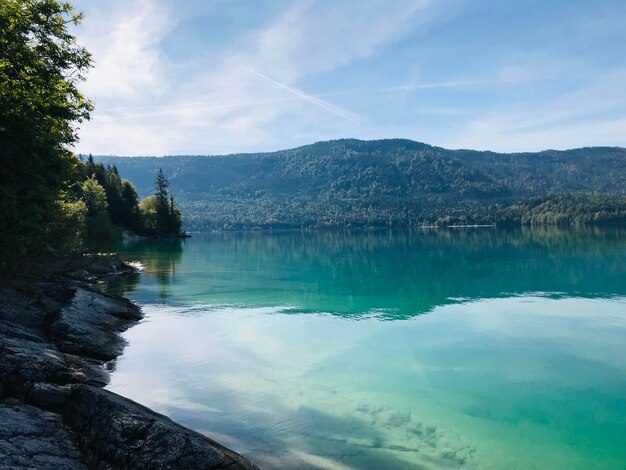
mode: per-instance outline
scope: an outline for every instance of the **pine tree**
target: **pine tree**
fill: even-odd
[[[159,235],[168,235],[170,231],[169,229],[170,221],[169,193],[168,191],[169,183],[160,167],[155,180],[156,219],[156,230]]]
[[[142,210],[147,228],[154,231],[155,234],[161,236],[177,236],[181,234],[182,219],[180,211],[176,208],[174,199],[169,192],[169,182],[160,168],[155,179],[155,195],[141,202]]]

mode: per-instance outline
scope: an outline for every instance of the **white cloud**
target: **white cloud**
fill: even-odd
[[[356,59],[369,57],[382,45],[395,41],[428,18],[426,14],[420,17],[416,16],[418,12],[422,14],[430,2],[426,0],[397,0],[392,3],[386,0],[371,0],[358,3],[330,1],[309,1],[294,2],[288,10],[269,27],[253,35],[256,45],[249,56],[240,59],[254,61],[254,68],[273,76],[282,81],[290,81],[312,73],[319,73],[348,63]]]
[[[112,11],[85,22],[82,40],[94,54],[97,67],[89,76],[85,91],[96,99],[97,108],[92,121],[83,126],[79,151],[86,152],[130,154],[205,153],[239,150],[251,150],[274,143],[281,148],[280,137],[286,132],[297,133],[309,128],[311,140],[332,126],[334,133],[354,134],[364,118],[294,87],[298,81],[372,55],[383,46],[397,40],[428,20],[428,0],[399,0],[392,4],[383,0],[370,0],[357,7],[352,3],[323,0],[305,0],[293,2],[280,16],[238,40],[218,59],[207,60],[199,50],[197,63],[187,64],[188,73],[178,64],[165,64],[159,53],[159,43],[173,27],[175,21],[157,0],[137,0],[129,6],[105,2]],[[166,68],[175,66],[177,77],[169,77]]]
[[[159,42],[173,26],[174,22],[163,6],[153,0],[133,0],[129,2],[107,2],[88,14],[79,32],[80,41],[92,53],[95,67],[89,74],[84,90],[87,95],[103,101],[110,99],[135,101],[147,96],[157,95],[164,90],[164,65],[161,59],[158,46]]]

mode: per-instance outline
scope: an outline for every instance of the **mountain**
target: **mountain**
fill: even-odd
[[[497,223],[583,223],[626,221],[626,149],[613,147],[584,148],[564,151],[549,150],[535,153],[501,153],[466,150],[450,150],[404,139],[366,141],[345,139],[318,143],[278,152],[219,156],[118,157],[106,156],[94,157],[100,162],[116,166],[120,174],[133,182],[142,196],[152,193],[154,177],[160,167],[169,178],[172,191],[179,203],[189,229],[231,229],[348,226],[387,226],[433,224]]]

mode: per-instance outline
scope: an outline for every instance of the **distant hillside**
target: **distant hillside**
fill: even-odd
[[[626,221],[626,149],[603,147],[558,151],[506,154],[465,150],[448,150],[402,139],[370,141],[347,139],[324,142],[279,152],[220,156],[127,157],[96,157],[98,161],[116,166],[122,176],[132,181],[141,195],[149,195],[153,189],[154,176],[160,167],[170,179],[172,191],[179,202],[189,229],[233,229],[344,226],[385,226],[435,224],[497,223],[597,223]]]

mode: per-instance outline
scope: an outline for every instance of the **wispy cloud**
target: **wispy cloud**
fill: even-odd
[[[201,65],[202,56],[188,67],[192,74],[177,64],[178,77],[169,77],[166,68],[173,65],[165,62],[159,51],[159,44],[175,26],[176,20],[158,0],[136,0],[128,7],[105,2],[110,11],[86,22],[82,39],[94,53],[97,68],[88,79],[86,92],[96,97],[97,107],[93,120],[83,128],[80,150],[113,153],[157,153],[185,152],[190,146],[189,137],[193,137],[196,152],[209,152],[217,148],[253,149],[264,143],[279,142],[279,133],[287,131],[292,135],[302,132],[294,128],[324,130],[332,126],[349,134],[362,127],[364,118],[315,94],[311,94],[294,85],[298,81],[372,55],[380,48],[400,38],[426,19],[419,16],[428,6],[428,0],[400,0],[391,5],[384,0],[369,0],[355,10],[354,6],[327,0],[295,1],[280,15],[259,28],[248,32],[213,62]]]
[[[548,148],[570,148],[574,146],[613,145],[624,145],[626,133],[626,68],[604,76],[597,77],[586,87],[561,94],[538,106],[519,103],[515,106],[508,103],[505,110],[502,105],[488,113],[470,120],[460,131],[460,135],[448,142],[448,146],[484,149],[505,150],[515,149],[538,150]]]
[[[408,137],[440,145],[513,150],[595,144],[626,145],[626,133],[619,130],[626,113],[625,75],[608,55],[603,69],[593,63],[625,34],[609,27],[626,13],[597,10],[590,25],[588,15],[571,13],[555,29],[552,21],[533,31],[515,25],[518,17],[511,16],[511,25],[496,23],[487,31],[483,26],[473,27],[478,14],[489,14],[491,6],[483,0],[395,0],[364,0],[358,3],[329,0],[276,0],[268,10],[254,11],[254,22],[230,25],[231,35],[221,35],[223,13],[253,15],[251,11],[231,2],[189,2],[182,8],[171,0],[130,0],[126,2],[75,0],[86,13],[86,21],[79,31],[80,40],[93,52],[96,66],[85,85],[85,92],[97,102],[93,119],[82,127],[78,151],[119,154],[219,153],[276,149],[330,138],[349,137],[367,138]],[[522,41],[541,30],[546,48],[529,47]],[[563,52],[575,38],[577,55]],[[583,34],[572,39],[569,27]],[[474,10],[472,18],[463,18],[464,12]],[[235,23],[238,16],[227,16]]]
[[[95,67],[90,73],[85,86],[85,92],[97,100],[110,98],[134,101],[147,95],[152,96],[159,94],[165,86],[163,65],[158,46],[159,42],[174,25],[174,20],[163,6],[151,0],[134,0],[121,4],[100,5],[98,9],[86,17],[85,23],[79,32],[81,41],[93,54]]]
[[[400,92],[419,90],[439,89],[446,88],[464,89],[496,85],[501,85],[516,84],[526,82],[532,82],[546,80],[546,78],[539,77],[509,78],[503,78],[486,79],[472,80],[453,80],[433,82],[417,83],[383,88],[374,91],[379,93]]]

